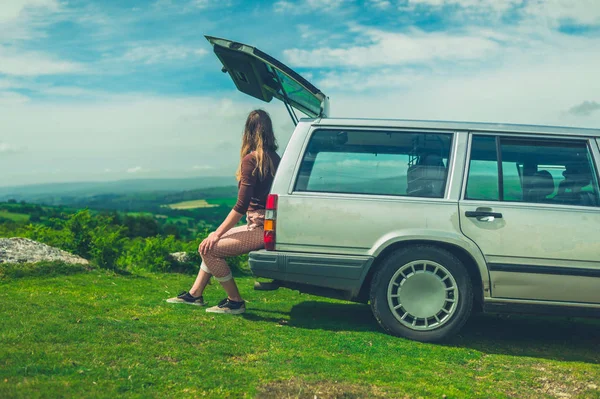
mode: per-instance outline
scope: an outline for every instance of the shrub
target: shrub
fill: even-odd
[[[99,267],[113,269],[117,266],[117,261],[122,254],[126,242],[126,238],[124,238],[123,227],[117,226],[104,225],[97,228],[94,232],[91,247],[91,258]]]
[[[29,225],[23,235],[23,236],[42,243],[68,251],[72,251],[73,244],[72,243],[72,237],[71,232],[65,229],[56,230],[44,225]]]
[[[173,236],[169,236],[165,238],[157,236],[143,239],[139,238],[133,240],[126,252],[119,260],[119,265],[132,270],[144,270],[154,272],[165,272],[170,271],[174,263],[170,256],[170,252],[178,252],[177,244]]]
[[[89,260],[92,248],[93,236],[93,231],[95,224],[89,211],[86,209],[77,212],[68,219],[65,225],[71,235],[69,243],[70,249],[72,252]]]

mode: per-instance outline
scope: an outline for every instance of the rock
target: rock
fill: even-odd
[[[81,264],[88,265],[89,261],[78,256],[54,247],[25,238],[16,237],[18,238],[4,238],[0,239],[0,263],[35,263],[45,261],[58,261],[73,264]]]
[[[186,263],[190,261],[191,261],[189,254],[186,252],[174,252],[176,253],[171,253],[170,255],[173,260],[179,263]]]

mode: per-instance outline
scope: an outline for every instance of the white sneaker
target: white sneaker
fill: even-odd
[[[244,313],[246,309],[245,305],[245,301],[237,302],[226,298],[221,301],[215,306],[206,309],[206,312],[212,313],[235,314],[239,314]]]

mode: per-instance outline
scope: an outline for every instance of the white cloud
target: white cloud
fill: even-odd
[[[157,0],[153,5],[154,9],[162,11],[168,11],[183,14],[214,7],[219,7],[221,8],[231,6],[231,0]]]
[[[24,90],[45,96],[76,97],[85,97],[98,99],[99,98],[107,98],[114,94],[100,90],[91,90],[79,87],[71,86],[59,86],[46,83],[37,82],[36,79],[29,76],[22,76],[16,77],[14,76],[10,78],[0,79],[0,92],[8,96],[18,94],[13,90]],[[23,99],[28,100],[29,98],[19,94],[19,96]]]
[[[197,8],[205,8],[215,3],[215,1],[207,0],[190,0],[188,4],[189,6]]]
[[[401,88],[385,86],[386,81],[382,81],[378,90],[359,95],[338,90],[326,91],[331,99],[331,114],[337,117],[363,117],[409,119],[472,121],[576,126],[596,128],[600,125],[600,112],[591,112],[587,115],[565,112],[586,99],[597,99],[600,92],[600,79],[589,79],[600,70],[600,54],[590,52],[584,49],[567,49],[559,48],[553,53],[538,57],[528,57],[522,54],[495,68],[481,70],[473,73],[441,75],[436,73],[426,73],[413,83],[405,85]]]
[[[0,105],[6,106],[9,105],[17,104],[21,104],[25,103],[29,101],[28,97],[19,93],[8,91],[0,91]]]
[[[555,26],[563,22],[572,22],[577,24],[590,25],[600,24],[600,2],[596,0],[478,0],[409,0],[399,7],[404,11],[413,11],[418,7],[422,8],[437,9],[444,7],[457,7],[459,11],[455,11],[455,17],[462,18],[466,16],[483,17],[484,20],[497,17],[509,11],[515,11],[519,15],[550,26]]]
[[[69,97],[81,97],[90,96],[95,97],[108,96],[109,94],[105,92],[85,89],[79,87],[67,86],[43,86],[39,85],[34,87],[40,93],[46,95],[60,96]]]
[[[0,79],[0,90],[7,89],[16,88],[21,86],[18,83],[11,79]]]
[[[0,45],[0,73],[3,74],[17,76],[33,76],[46,75],[65,74],[81,72],[85,69],[83,65],[74,62],[64,61],[56,59],[50,55],[41,52],[27,51],[20,51],[12,49],[9,47]]]
[[[133,174],[142,172],[145,170],[140,166],[137,166],[127,169],[127,173],[131,173]]]
[[[389,0],[370,0],[370,4],[374,7],[382,10],[386,10],[390,8],[392,4],[391,3]]]
[[[28,41],[35,39],[43,39],[47,34],[47,28],[53,24],[62,21],[73,22],[69,19],[74,15],[65,8],[66,2],[59,0],[2,0],[0,4],[0,74],[12,76],[40,76],[45,75],[68,74],[82,72],[85,68],[82,64],[62,59],[49,53],[40,46],[41,51],[30,50],[31,45],[23,46]]]
[[[182,46],[169,45],[165,44],[164,45],[144,46],[138,46],[129,50],[123,55],[122,60],[130,62],[134,62],[148,64],[153,64],[165,62],[182,60],[194,57],[200,57],[208,53],[206,49],[205,49]]]
[[[280,13],[302,14],[316,11],[321,12],[331,12],[340,10],[343,5],[347,5],[352,2],[349,0],[300,0],[295,2],[284,0],[280,0],[275,3],[273,7],[274,11]]]
[[[433,32],[429,33],[414,29],[407,33],[396,33],[374,29],[356,28],[371,42],[367,45],[356,45],[345,48],[335,48],[325,47],[312,50],[290,49],[284,51],[285,58],[291,65],[303,67],[333,67],[340,66],[365,67],[408,64],[444,60],[472,60],[488,56],[498,51],[499,47],[497,43],[489,38],[472,35],[464,35]]]
[[[523,0],[408,0],[407,4],[409,7],[420,6],[438,7],[449,6],[457,6],[464,9],[481,10],[500,12],[504,12],[515,6],[523,3]]]
[[[275,3],[273,7],[275,12],[280,13],[284,13],[288,12],[293,11],[297,8],[296,7],[293,2],[282,0],[280,0]]]
[[[48,25],[52,20],[51,15],[58,15],[62,10],[61,4],[56,0],[5,0],[0,3],[0,44],[3,42],[7,43],[13,40],[26,40],[42,36],[44,27]]]
[[[600,24],[600,1],[596,0],[530,0],[524,8],[524,13],[535,18],[542,19],[551,25],[555,25],[561,22],[573,22],[577,24],[590,25],[595,25]]]
[[[15,153],[19,151],[17,148],[7,143],[0,141],[0,154],[4,154]]]
[[[57,11],[59,8],[59,4],[57,0],[6,0],[0,3],[0,23],[4,23],[16,20],[25,16],[25,14],[41,10],[52,11]]]
[[[329,11],[334,10],[340,8],[343,4],[348,4],[352,1],[346,0],[303,0],[305,1],[299,5],[304,6],[314,10],[318,9],[325,11]]]
[[[414,85],[419,80],[427,79],[429,75],[417,70],[409,69],[401,69],[383,68],[376,71],[372,70],[350,71],[341,72],[337,71],[332,71],[324,73],[317,82],[316,86],[323,90],[330,89],[335,89],[345,91],[355,91],[359,92],[383,88],[394,88],[410,86]]]

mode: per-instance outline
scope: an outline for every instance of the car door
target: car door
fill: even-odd
[[[459,203],[461,231],[478,245],[485,257],[490,273],[492,297],[516,299],[599,304],[600,300],[600,216],[598,182],[598,146],[593,139],[582,137],[528,137],[497,134],[472,134],[464,187]]]
[[[328,117],[328,98],[317,88],[296,72],[274,58],[254,47],[230,40],[208,36],[204,36],[212,45],[215,54],[223,66],[222,71],[229,75],[239,91],[265,102],[271,102],[273,98],[283,101],[295,125],[299,121],[292,108],[299,110],[311,118]]]

